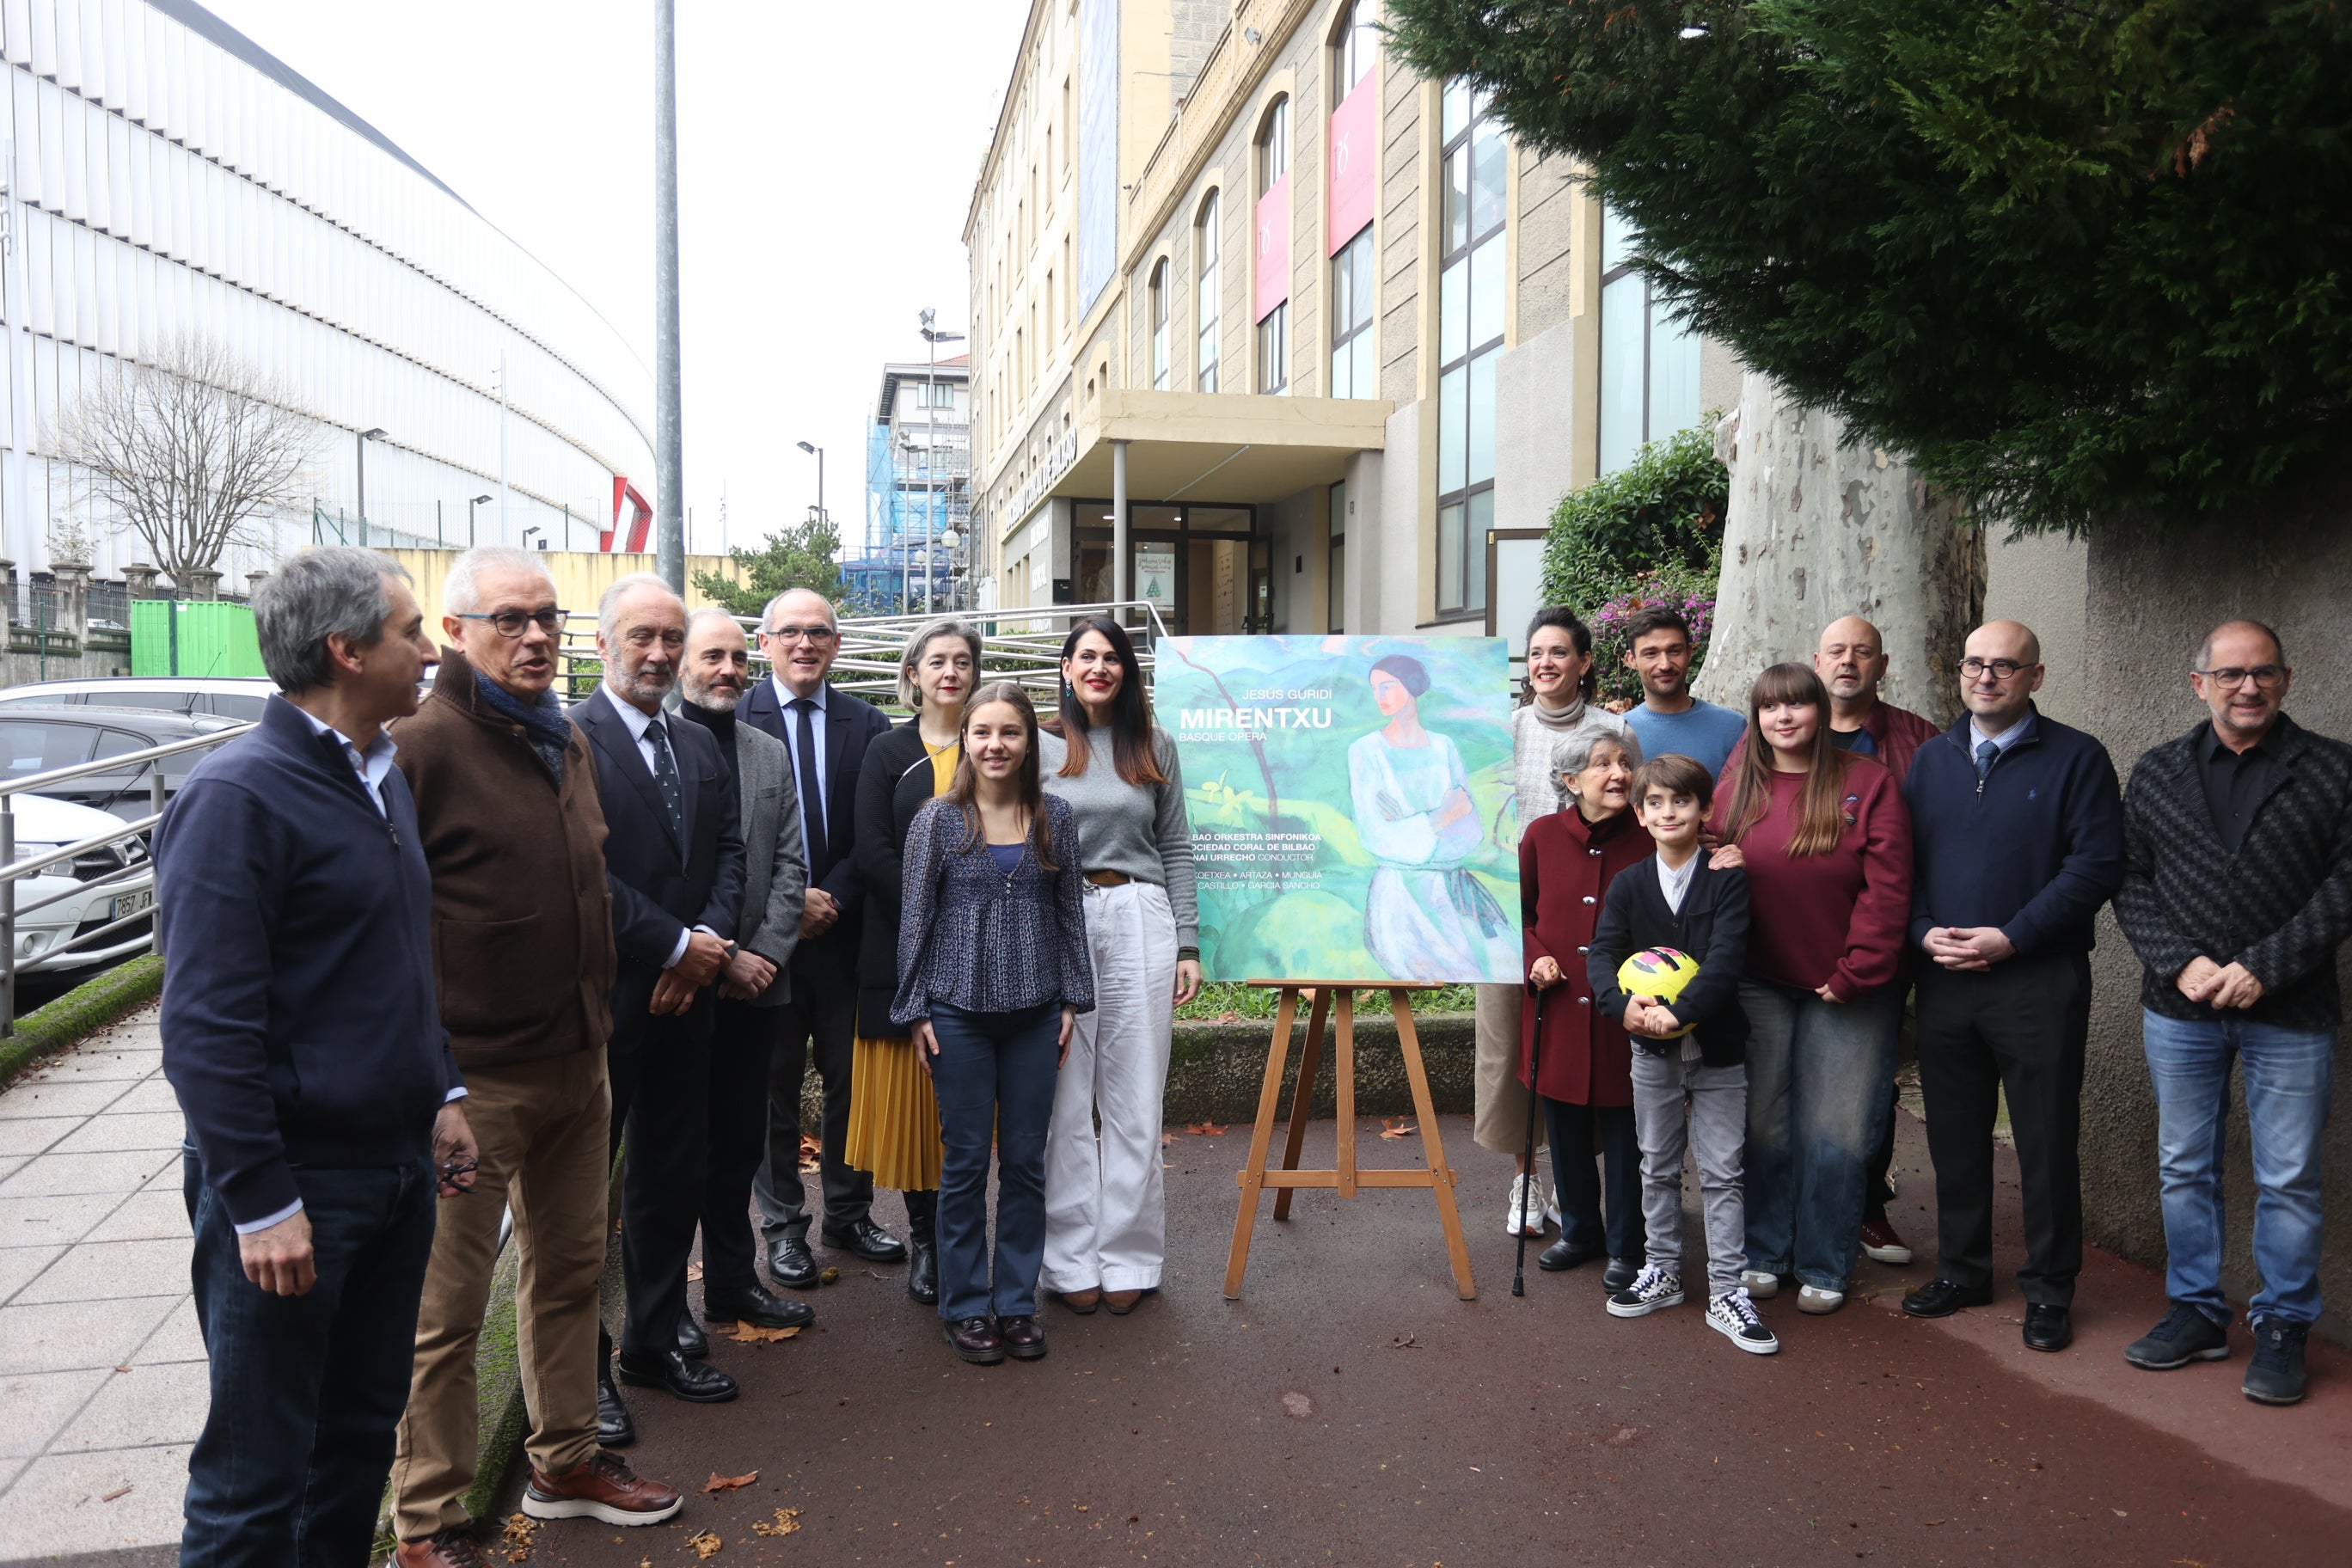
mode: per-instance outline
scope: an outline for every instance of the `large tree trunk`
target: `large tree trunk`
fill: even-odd
[[[1744,710],[1750,683],[1770,663],[1809,660],[1827,623],[1847,614],[1863,616],[1878,626],[1892,660],[1882,692],[1886,700],[1947,723],[1959,712],[1956,668],[1967,634],[1982,617],[1987,561],[1980,531],[1956,522],[1954,504],[1934,494],[1912,468],[1881,449],[1842,446],[1843,422],[1791,400],[1767,376],[1744,374],[1739,405],[1717,428],[1717,454],[1730,468],[1729,500],[1715,626],[1696,692],[1705,699]]]

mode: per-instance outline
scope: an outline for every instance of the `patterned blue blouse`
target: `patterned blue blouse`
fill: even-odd
[[[1050,794],[1042,798],[1056,871],[1047,871],[1027,847],[1011,873],[1000,869],[987,844],[970,831],[961,808],[942,797],[927,802],[912,819],[905,849],[902,914],[898,929],[898,984],[890,1017],[902,1026],[928,1017],[935,1002],[974,1012],[1011,1012],[1057,1000],[1084,1013],[1093,1009],[1094,987],[1083,907],[1084,879],[1076,819],[1067,803]]]

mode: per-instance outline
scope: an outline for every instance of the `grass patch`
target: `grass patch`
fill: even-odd
[[[16,1020],[14,1035],[0,1043],[0,1088],[5,1088],[32,1066],[153,1000],[160,993],[163,978],[163,959],[148,953],[120,963]]]
[[[1240,983],[1212,983],[1205,984],[1194,1001],[1175,1010],[1176,1020],[1230,1021],[1236,1019],[1271,1019],[1276,1016],[1280,994],[1276,989],[1255,987]],[[1469,1012],[1475,1009],[1475,987],[1466,985],[1447,985],[1433,991],[1409,994],[1412,1011],[1417,1014]],[[1374,997],[1385,1011],[1385,998]]]

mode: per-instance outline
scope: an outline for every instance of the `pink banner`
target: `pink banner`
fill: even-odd
[[[1331,115],[1328,140],[1327,184],[1328,205],[1328,255],[1336,255],[1373,219],[1377,160],[1376,90],[1373,78],[1367,76]]]
[[[1274,183],[1256,204],[1253,279],[1255,305],[1253,321],[1261,321],[1288,300],[1290,289],[1290,195],[1287,174]]]

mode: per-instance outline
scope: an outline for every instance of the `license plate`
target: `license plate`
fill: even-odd
[[[113,900],[110,918],[118,920],[145,912],[153,907],[154,896],[152,889],[142,889],[118,896]]]

